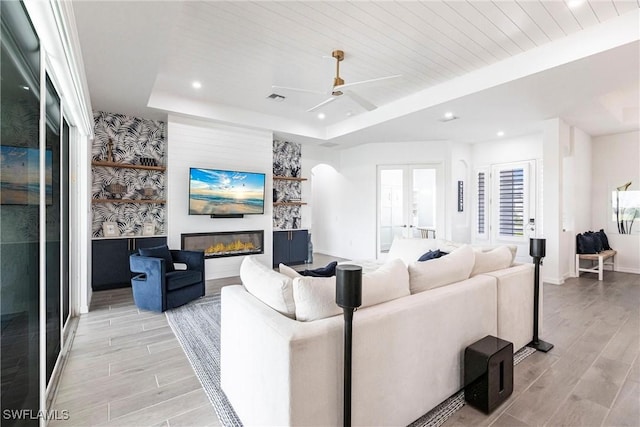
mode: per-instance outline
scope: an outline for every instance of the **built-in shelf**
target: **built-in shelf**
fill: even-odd
[[[139,165],[120,163],[115,162],[99,161],[92,161],[91,164],[95,166],[111,167],[136,169],[149,170],[165,171],[167,167],[161,166],[151,166]]]
[[[156,204],[162,204],[166,203],[166,200],[162,199],[106,199],[92,199],[92,203],[126,203],[151,204],[155,203]]]
[[[276,206],[296,206],[307,205],[307,203],[305,202],[274,202],[273,205]]]
[[[281,180],[300,181],[305,181],[308,179],[306,178],[293,177],[283,176],[273,176],[273,179],[276,180]]]

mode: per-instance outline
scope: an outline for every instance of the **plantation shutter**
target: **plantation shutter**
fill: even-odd
[[[525,217],[525,185],[524,178],[525,174],[523,168],[500,169],[499,176],[499,234],[503,236],[524,236]]]
[[[477,200],[475,216],[476,235],[480,238],[488,238],[488,219],[489,215],[488,211],[489,205],[489,190],[488,192],[489,184],[489,174],[488,170],[480,170],[476,172],[476,192]]]

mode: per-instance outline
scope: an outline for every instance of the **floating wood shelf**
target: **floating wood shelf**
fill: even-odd
[[[276,180],[281,180],[300,181],[305,181],[308,179],[306,178],[293,177],[283,176],[273,176],[273,179]]]
[[[92,199],[92,203],[128,203],[151,204],[162,204],[166,203],[166,200],[162,199],[106,199]]]
[[[149,170],[165,171],[167,167],[161,166],[151,166],[137,165],[121,163],[114,162],[98,161],[92,161],[91,164],[95,166],[111,167],[136,169]]]
[[[307,203],[305,202],[274,202],[273,205],[276,206],[296,206],[307,205]]]

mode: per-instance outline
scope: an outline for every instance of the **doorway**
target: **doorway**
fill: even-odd
[[[394,238],[406,238],[421,237],[423,230],[430,230],[430,236],[443,235],[444,231],[444,210],[443,173],[441,164],[425,164],[421,165],[378,165],[377,172],[378,206],[377,225],[377,250],[378,258],[385,256],[391,246]]]

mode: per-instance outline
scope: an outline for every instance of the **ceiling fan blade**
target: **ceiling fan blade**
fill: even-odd
[[[299,88],[287,87],[275,85],[272,85],[272,89],[277,89],[291,91],[295,92],[308,93],[326,95],[329,93],[327,92],[323,92],[323,91],[307,89]]]
[[[338,99],[338,97],[337,96],[333,96],[331,97],[317,105],[307,110],[307,112],[311,112],[315,111],[320,108]]]
[[[356,82],[348,83],[342,85],[338,85],[334,87],[334,90],[340,90],[351,87],[379,82],[381,81],[394,79],[402,77],[402,75],[391,75],[393,76],[389,76],[371,79]]]
[[[352,99],[362,107],[368,111],[376,110],[377,106],[376,105],[365,99],[359,95],[351,91],[343,91],[343,94],[351,98]]]

